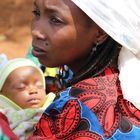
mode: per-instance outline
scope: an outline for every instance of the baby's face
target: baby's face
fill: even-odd
[[[38,70],[35,69],[35,68],[28,66],[24,67],[23,67],[15,69],[8,77],[2,89],[2,94],[9,98],[22,108],[38,108],[42,106],[44,104],[45,100],[46,92],[45,94],[45,89],[44,89],[42,77]]]

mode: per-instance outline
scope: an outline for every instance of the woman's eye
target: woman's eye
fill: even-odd
[[[40,11],[38,10],[33,10],[32,12],[34,16],[39,17],[40,15]]]
[[[60,19],[53,16],[51,17],[50,18],[50,22],[51,24],[55,24],[58,25],[63,23],[61,19],[60,21]]]

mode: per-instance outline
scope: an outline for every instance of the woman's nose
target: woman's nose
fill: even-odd
[[[33,38],[42,39],[40,40],[45,39],[44,28],[43,30],[44,26],[43,22],[44,24],[43,19],[39,19],[39,20],[32,23],[32,29],[31,30],[33,31],[31,31]]]
[[[44,40],[45,39],[45,35],[42,33],[41,32],[41,31],[34,29],[32,31],[32,35],[34,38]]]
[[[44,40],[45,39],[45,35],[42,33],[40,33],[42,32],[36,29],[33,29],[32,31],[32,35],[34,38]]]

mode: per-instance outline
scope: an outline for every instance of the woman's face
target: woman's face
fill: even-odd
[[[33,51],[32,52],[34,56],[38,57],[39,61],[44,65],[46,66],[53,67],[60,66],[65,64],[69,66],[73,71],[78,70],[80,67],[84,62],[86,58],[89,54],[92,47],[92,45],[96,43],[96,35],[99,27],[94,23],[89,23],[90,21],[88,17],[73,3],[69,0],[35,0],[34,3],[33,13],[34,15],[32,27],[33,42],[32,43],[33,47]]]
[[[42,77],[38,70],[34,69],[36,68],[26,66],[26,67],[17,68],[12,72],[10,74],[6,80],[4,85],[2,89],[2,94],[10,99],[22,108],[37,108],[42,107],[45,102],[45,95],[46,97],[45,89],[44,89]]]

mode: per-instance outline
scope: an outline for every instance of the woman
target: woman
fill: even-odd
[[[59,139],[64,140],[83,139],[100,140],[109,139],[107,140],[116,139],[118,140],[123,139],[136,140],[140,139],[140,112],[138,109],[139,103],[137,99],[132,102],[128,101],[129,94],[126,94],[125,99],[123,96],[119,80],[118,59],[119,54],[121,54],[119,58],[122,60],[125,50],[121,50],[122,46],[130,49],[138,58],[138,53],[140,49],[140,43],[139,28],[137,28],[139,24],[139,8],[137,7],[140,3],[134,1],[128,0],[126,5],[126,0],[117,0],[112,2],[111,0],[103,1],[105,0],[58,0],[60,1],[52,0],[34,0],[34,17],[32,29],[33,39],[33,55],[36,56],[43,65],[51,67],[56,67],[66,65],[73,71],[73,77],[68,83],[68,87],[62,91],[53,103],[46,109],[39,122],[38,122],[32,135],[29,139]],[[59,79],[63,80],[63,72]],[[126,11],[128,11],[128,15],[125,16]],[[119,78],[123,79],[123,75]],[[63,69],[65,72],[65,67]]]

